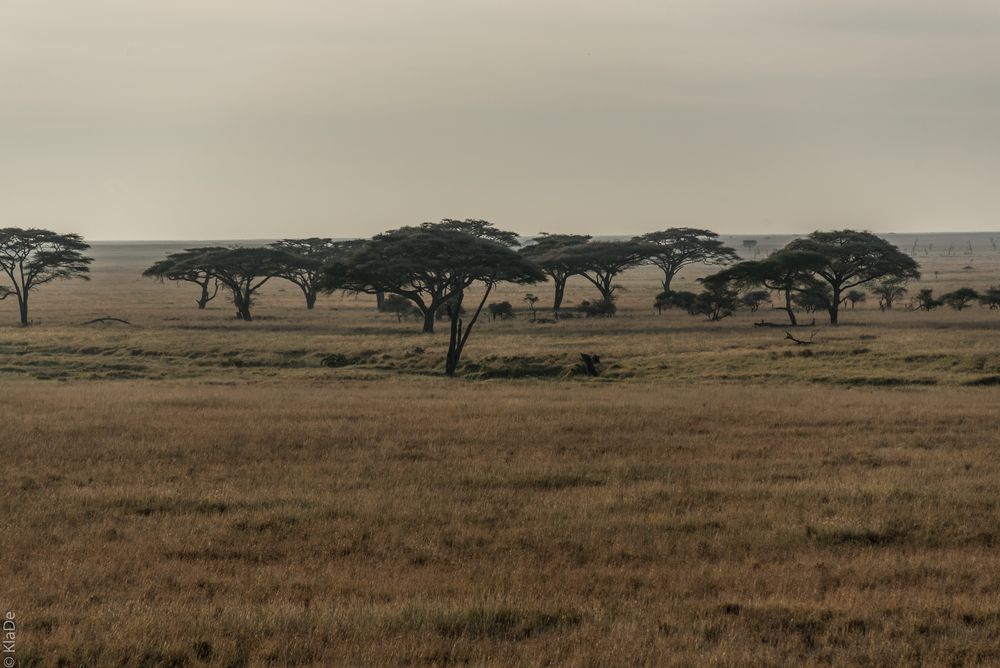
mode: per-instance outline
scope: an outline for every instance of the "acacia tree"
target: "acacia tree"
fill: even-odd
[[[558,258],[568,266],[578,268],[576,273],[592,283],[599,291],[604,302],[609,303],[614,302],[614,294],[619,287],[613,281],[623,272],[630,268],[637,266],[647,259],[648,248],[646,244],[634,241],[593,241],[561,248],[557,250]]]
[[[824,261],[813,273],[816,278],[826,283],[829,289],[814,293],[822,297],[832,325],[838,324],[840,306],[845,300],[846,291],[879,279],[893,278],[904,280],[920,277],[917,261],[887,241],[869,232],[849,230],[840,230],[829,232],[815,232],[804,238],[795,240],[788,244],[784,249],[805,251],[821,255]]]
[[[359,240],[345,241],[334,241],[329,238],[307,238],[303,239],[284,239],[271,243],[269,247],[285,253],[284,260],[285,264],[281,267],[277,276],[286,280],[299,287],[304,296],[307,309],[312,310],[315,305],[324,268],[345,253],[363,243]]]
[[[580,274],[585,267],[572,261],[573,257],[568,257],[561,253],[562,249],[588,243],[591,239],[591,235],[559,234],[550,234],[544,233],[534,239],[532,244],[528,245],[521,249],[521,253],[535,262],[543,272],[547,276],[552,280],[554,287],[553,311],[557,318],[564,298],[565,289],[568,278],[574,275]]]
[[[486,221],[445,219],[440,222],[404,227],[382,233],[350,250],[329,264],[324,270],[322,289],[327,292],[341,289],[372,294],[394,294],[410,300],[423,316],[423,333],[432,333],[438,312],[445,312],[446,304],[475,281],[474,277],[455,274],[456,267],[451,259],[462,255],[462,244],[475,240],[484,240],[506,249],[517,243],[516,234],[496,229]]]
[[[794,293],[798,291],[816,290],[817,285],[812,273],[821,267],[825,259],[818,254],[806,251],[782,250],[762,260],[741,262],[703,280],[707,283],[732,283],[740,287],[761,286],[780,293],[784,296],[784,305],[773,307],[785,311],[792,326],[797,326]]]
[[[28,326],[29,298],[32,290],[56,280],[78,278],[88,280],[89,265],[94,260],[83,253],[91,247],[77,234],[62,234],[45,229],[9,227],[0,229],[0,268],[9,280],[10,285],[0,285],[0,301],[14,294],[18,303],[21,326]]]
[[[879,307],[881,311],[892,310],[894,302],[906,294],[907,290],[905,279],[895,279],[892,278],[878,282],[870,289],[879,299]]]
[[[252,321],[251,306],[256,292],[273,277],[279,276],[281,272],[291,261],[287,253],[273,248],[261,247],[254,248],[236,247],[232,248],[210,248],[177,264],[176,271],[204,271],[230,290],[236,311],[236,318],[245,321]]]
[[[682,227],[647,233],[634,239],[634,241],[649,244],[648,261],[661,269],[664,274],[662,282],[664,292],[670,291],[672,280],[683,267],[693,264],[723,265],[739,261],[740,257],[735,250],[723,244],[716,233],[708,230]]]
[[[200,295],[196,301],[198,309],[203,310],[211,300],[215,298],[219,290],[219,282],[205,268],[187,265],[187,261],[214,250],[224,250],[220,247],[202,247],[186,249],[181,252],[168,254],[165,258],[155,263],[143,272],[144,277],[181,282],[190,282],[200,287]],[[209,285],[214,286],[210,292]]]
[[[488,298],[497,284],[504,281],[526,284],[544,280],[544,276],[535,264],[515,251],[500,239],[515,241],[514,235],[497,230],[484,221],[474,221],[474,225],[463,226],[464,221],[445,220],[440,223],[427,223],[418,227],[405,227],[380,234],[328,268],[324,280],[324,290],[349,289],[367,292],[378,290],[409,299],[424,316],[424,332],[433,332],[435,314],[443,307],[449,319],[449,342],[445,368],[447,376],[454,376],[468,340]],[[481,285],[482,296],[466,321],[463,317],[466,291],[475,284]]]
[[[964,287],[944,294],[940,297],[940,301],[954,309],[960,311],[967,307],[974,301],[980,299],[980,294],[974,289],[968,287]]]

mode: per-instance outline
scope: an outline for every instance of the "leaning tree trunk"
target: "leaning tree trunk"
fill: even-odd
[[[789,288],[784,291],[785,295],[785,305],[784,309],[786,312],[790,320],[790,323],[793,327],[797,325],[797,321],[792,304],[791,291]]]
[[[199,283],[201,290],[201,297],[197,301],[197,305],[199,310],[204,310],[211,298],[208,291],[208,280],[203,283]]]

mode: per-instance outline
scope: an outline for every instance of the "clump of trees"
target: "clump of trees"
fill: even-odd
[[[433,332],[435,315],[443,308],[449,320],[449,341],[444,370],[449,377],[454,375],[475,325],[493,290],[501,282],[529,284],[545,280],[545,273],[527,257],[515,251],[518,241],[514,233],[498,230],[486,221],[445,219],[439,222],[399,228],[377,235],[329,265],[324,272],[323,287],[324,291],[346,290],[399,296],[410,301],[423,314],[423,332]],[[464,303],[468,292],[474,285],[482,294],[467,318],[463,318]]]
[[[84,253],[91,247],[77,234],[59,233],[45,229],[9,227],[0,229],[0,268],[8,283],[0,283],[0,301],[12,296],[17,300],[21,326],[26,326],[30,324],[29,313],[30,297],[35,290],[54,281],[78,278],[88,280],[89,266],[94,260]]]
[[[831,324],[838,325],[841,306],[847,301],[852,289],[879,281],[893,280],[902,282],[920,276],[916,261],[885,240],[871,233],[848,230],[829,232],[815,232],[804,238],[794,240],[782,249],[762,260],[739,263],[706,279],[716,282],[730,282],[744,286],[759,285],[784,294],[784,308],[792,325],[797,325],[794,311],[796,304],[805,309],[826,310]]]

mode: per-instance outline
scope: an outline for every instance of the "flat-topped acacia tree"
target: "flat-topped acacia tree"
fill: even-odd
[[[792,326],[797,326],[794,295],[801,291],[814,290],[817,286],[813,273],[823,265],[824,257],[816,253],[804,251],[781,250],[762,260],[740,262],[704,279],[705,284],[731,284],[739,288],[762,286],[770,290],[779,292],[784,298],[784,305],[773,307],[785,311]]]
[[[252,321],[251,306],[256,292],[272,278],[277,277],[290,261],[288,253],[273,248],[261,247],[235,247],[231,248],[208,248],[203,252],[193,254],[182,262],[177,263],[173,270],[180,272],[204,272],[230,290],[236,310],[236,318],[245,321]]]
[[[379,234],[348,252],[327,266],[323,280],[323,291],[343,290],[373,294],[394,294],[410,300],[422,315],[424,333],[433,333],[435,319],[451,299],[477,279],[460,271],[453,258],[463,257],[463,244],[486,241],[501,249],[509,250],[518,244],[516,234],[497,229],[486,221],[444,219],[439,222],[399,228]]]
[[[849,230],[839,230],[828,232],[814,232],[804,238],[793,240],[783,250],[811,252],[822,257],[823,261],[813,272],[815,278],[825,284],[824,289],[814,291],[828,311],[830,324],[837,325],[839,321],[839,309],[846,298],[846,291],[879,279],[893,279],[903,281],[920,277],[919,266],[914,259],[884,239],[869,232]]]
[[[446,375],[453,376],[475,325],[489,296],[497,284],[504,282],[527,284],[544,280],[544,275],[535,264],[511,248],[516,241],[515,235],[497,230],[484,221],[454,221],[446,219],[440,223],[426,223],[420,226],[399,228],[378,235],[327,268],[324,284],[325,291],[346,289],[371,293],[378,291],[408,299],[423,315],[423,332],[433,332],[435,314],[444,308],[449,320],[449,345],[446,357]],[[468,318],[463,318],[467,311],[464,307],[466,291],[476,284],[483,292],[474,309],[468,309]]]
[[[29,298],[32,291],[52,281],[77,278],[88,280],[89,265],[94,260],[83,253],[91,247],[77,234],[63,234],[44,229],[8,227],[0,229],[0,268],[9,281],[9,285],[0,285],[0,301],[12,295],[17,298],[21,326],[29,325]]]
[[[223,250],[223,247],[199,247],[186,249],[179,252],[169,254],[164,258],[155,263],[143,272],[144,277],[180,282],[188,282],[197,285],[200,289],[200,294],[196,301],[199,310],[203,310],[211,300],[215,298],[219,290],[219,281],[205,268],[200,266],[196,263],[190,264],[189,261],[209,252]]]
[[[567,246],[557,249],[551,259],[560,261],[573,268],[575,273],[590,282],[598,289],[604,302],[609,303],[614,302],[614,294],[619,286],[613,283],[621,273],[646,261],[649,250],[647,243],[632,241],[594,241]]]
[[[739,261],[740,257],[735,250],[723,244],[716,233],[703,229],[682,227],[647,233],[633,240],[649,245],[648,261],[662,270],[664,275],[662,281],[663,291],[670,291],[672,280],[683,267],[693,264],[724,265]]]
[[[277,275],[299,287],[304,296],[307,309],[313,310],[319,291],[324,269],[328,265],[347,252],[361,244],[362,240],[335,241],[329,238],[305,238],[303,239],[283,239],[269,245],[269,247],[285,253],[284,264]]]
[[[520,253],[535,262],[543,272],[547,276],[552,280],[554,285],[553,311],[557,318],[564,298],[566,284],[569,278],[580,273],[587,267],[582,264],[574,263],[574,257],[564,255],[560,251],[565,248],[587,243],[591,240],[591,235],[559,234],[548,234],[544,233],[534,239],[532,243],[521,248]]]

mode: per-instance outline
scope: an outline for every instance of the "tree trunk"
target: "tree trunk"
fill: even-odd
[[[436,309],[432,306],[423,311],[423,324],[422,333],[434,333],[434,325],[436,313]]]
[[[250,310],[250,294],[244,295],[241,290],[234,290],[233,292],[234,304],[237,310],[236,317],[237,319],[245,321],[252,321],[252,316]]]
[[[28,313],[28,294],[25,290],[22,295],[18,295],[18,299],[20,318],[20,322],[22,326],[29,326]]]
[[[676,272],[670,272],[664,269],[664,278],[662,281],[663,292],[667,292],[671,291],[671,284]]]
[[[374,292],[375,293],[377,309],[381,310],[383,306],[385,298],[384,292],[380,290]]]
[[[555,290],[553,305],[553,311],[557,318],[563,301],[566,282],[567,278],[563,277],[564,278],[554,278]]]
[[[303,292],[305,293],[306,308],[310,310],[314,309],[317,297],[316,290],[311,288]]]
[[[797,326],[797,321],[792,304],[791,293],[791,289],[785,289],[785,309],[790,321],[791,326]]]
[[[207,304],[210,299],[208,291],[208,281],[199,284],[201,287],[201,297],[197,301],[198,309],[203,310],[206,308]]]
[[[831,325],[837,325],[839,320],[839,309],[841,297],[840,296],[841,291],[839,287],[834,287],[833,289],[832,298],[828,309]]]

